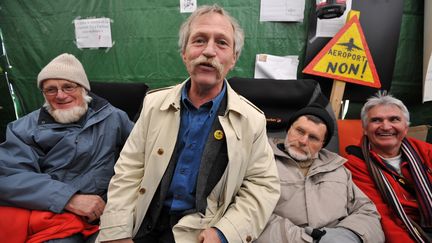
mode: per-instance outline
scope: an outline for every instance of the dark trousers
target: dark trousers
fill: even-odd
[[[181,214],[170,214],[169,209],[164,207],[161,212],[158,220],[154,228],[148,233],[141,237],[137,237],[133,239],[134,243],[175,243],[175,242],[172,230],[173,226],[184,216]]]
[[[59,239],[55,239],[46,241],[43,243],[92,243],[96,242],[96,239],[98,235],[98,233],[95,233],[86,239],[85,240],[82,234],[76,234],[65,238]]]

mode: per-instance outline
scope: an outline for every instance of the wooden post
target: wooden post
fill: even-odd
[[[338,80],[334,80],[333,83],[330,99],[330,102],[335,115],[336,119],[339,119],[341,104],[343,97],[344,92],[346,83],[343,81]],[[348,16],[346,22],[347,22],[354,16],[360,17],[360,13],[359,11],[351,10],[348,14]]]
[[[343,81],[338,80],[334,80],[333,83],[330,99],[330,102],[336,118],[337,120],[339,117],[341,104],[343,97],[345,87],[346,83]]]

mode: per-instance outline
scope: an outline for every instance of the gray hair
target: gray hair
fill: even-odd
[[[361,110],[361,118],[363,127],[366,127],[368,120],[367,112],[374,107],[378,105],[389,106],[395,106],[399,108],[402,112],[404,117],[405,117],[407,124],[405,125],[409,126],[410,122],[410,117],[409,112],[407,108],[403,103],[402,101],[394,97],[390,94],[385,91],[378,91],[374,96],[370,97],[364,105]]]
[[[196,9],[187,19],[181,26],[179,32],[179,38],[178,43],[181,53],[184,53],[191,31],[190,27],[192,22],[198,17],[206,14],[213,13],[217,13],[227,18],[231,24],[233,28],[234,32],[234,48],[237,61],[239,59],[244,42],[244,34],[243,30],[238,23],[236,19],[235,19],[226,11],[221,7],[216,4],[212,5],[213,6],[208,5],[204,5]]]

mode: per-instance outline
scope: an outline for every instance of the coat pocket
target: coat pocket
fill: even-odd
[[[280,196],[278,205],[283,202],[289,202],[293,200],[297,200],[296,196],[304,194],[304,190],[305,186],[304,180],[288,180],[280,179],[281,192],[281,196]]]
[[[173,228],[173,232],[176,243],[189,243],[198,242],[198,236],[202,230],[210,227],[209,224],[213,217],[206,217],[198,212],[193,214],[187,215],[180,219],[180,220]]]

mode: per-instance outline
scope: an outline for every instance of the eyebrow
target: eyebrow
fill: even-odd
[[[369,118],[369,120],[375,120],[380,119],[378,120],[390,119],[388,120],[392,119],[396,119],[394,118],[400,119],[403,117],[398,115],[397,115],[394,115],[386,117],[380,116],[374,116]]]
[[[299,126],[295,128],[295,129],[299,130],[304,133],[307,133],[310,138],[312,136],[318,139],[320,139],[320,136],[317,134],[313,132],[307,132],[306,129],[302,128],[304,127]]]
[[[212,35],[216,36],[215,37],[215,39],[226,39],[228,42],[230,39],[229,35],[226,34],[221,32],[217,32],[219,33],[213,33]],[[193,38],[205,36],[209,36],[209,33],[202,31],[198,31],[194,33],[191,33],[189,38]],[[234,39],[235,38],[232,38],[232,43]]]

